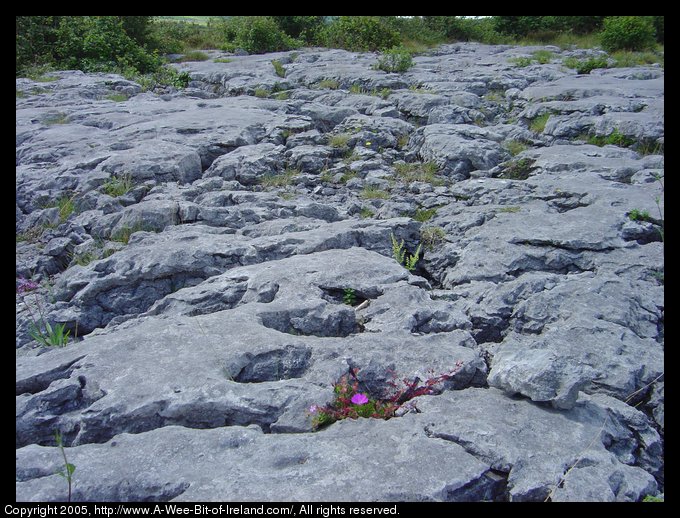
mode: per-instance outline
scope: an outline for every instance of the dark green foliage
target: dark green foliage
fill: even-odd
[[[229,43],[235,48],[242,48],[248,52],[257,54],[287,50],[298,47],[299,43],[284,32],[271,16],[234,16],[225,21],[223,27],[224,35]]]
[[[373,51],[391,48],[399,45],[400,41],[399,33],[381,18],[374,16],[340,16],[325,28],[325,41],[330,46],[355,51]]]
[[[324,26],[325,17],[321,16],[272,16],[273,20],[277,23],[278,27],[289,36],[293,38],[299,39],[308,44],[315,44],[319,42],[321,33]]]
[[[646,50],[654,47],[655,43],[655,29],[653,23],[652,17],[636,16],[613,16],[605,18],[602,32],[600,36],[602,47],[609,52],[619,50]]]
[[[495,28],[498,32],[519,38],[534,35],[545,35],[549,33],[571,32],[577,34],[586,34],[598,30],[602,25],[604,16],[496,16],[494,19]]]
[[[19,75],[25,69],[33,65],[49,63],[53,62],[52,51],[53,47],[56,42],[56,28],[61,17],[49,16],[16,16],[16,74]]]
[[[655,30],[655,35],[657,43],[664,44],[664,16],[653,16],[653,23]]]
[[[32,65],[50,63],[60,68],[77,69],[88,71],[115,71],[132,68],[143,73],[157,70],[161,64],[160,59],[146,48],[151,18],[143,16],[128,17],[118,16],[57,16],[53,17],[16,17],[17,44],[17,74],[21,74]]]
[[[210,23],[206,26],[190,23],[160,20],[153,22],[148,47],[161,53],[182,53],[189,49],[203,49],[220,48],[224,43],[224,36],[221,24],[217,23]]]

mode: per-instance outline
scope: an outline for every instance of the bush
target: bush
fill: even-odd
[[[157,70],[161,64],[160,59],[155,55],[148,52],[125,32],[123,21],[119,16],[71,16],[61,18],[56,32],[57,38],[54,54],[59,64],[68,68],[86,71],[113,71],[125,68],[132,67],[138,71],[143,73]]]
[[[394,72],[405,72],[414,65],[411,54],[405,48],[396,46],[391,49],[384,52],[378,62],[377,68],[389,73]]]
[[[653,48],[655,44],[655,31],[651,17],[629,16],[615,16],[604,19],[603,29],[600,37],[602,46],[605,50],[610,52],[618,50],[630,50],[639,51]]]
[[[390,26],[378,17],[374,16],[340,16],[326,28],[324,38],[327,46],[346,49],[352,51],[373,51],[391,48],[400,45],[400,37],[398,31]]]
[[[277,24],[279,28],[289,36],[293,38],[299,39],[308,44],[314,44],[319,42],[321,33],[324,26],[324,16],[273,16],[272,18]]]
[[[223,31],[227,41],[236,47],[244,49],[248,52],[257,54],[287,50],[298,47],[299,43],[282,31],[272,17],[266,16],[236,16],[224,21]]]

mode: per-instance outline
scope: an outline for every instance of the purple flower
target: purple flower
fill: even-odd
[[[369,400],[368,400],[367,396],[361,393],[356,393],[351,399],[352,404],[361,405],[368,403]]]
[[[24,277],[19,277],[16,289],[17,293],[21,294],[37,289],[39,285],[33,281],[25,279]]]
[[[308,410],[310,414],[313,414],[317,412],[318,410],[318,409],[317,405],[311,405]]]

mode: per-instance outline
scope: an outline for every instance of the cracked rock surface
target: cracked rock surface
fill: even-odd
[[[603,69],[581,76],[559,63],[574,52],[551,47],[553,62],[519,68],[511,60],[540,49],[463,43],[443,46],[414,58],[415,66],[401,75],[375,70],[376,54],[320,49],[231,58],[179,64],[193,78],[186,90],[151,93],[117,75],[62,71],[46,84],[17,78],[16,175],[16,498],[20,501],[58,501],[67,498],[54,431],[61,432],[69,462],[75,465],[73,501],[638,501],[664,491],[663,70],[655,67]],[[369,398],[388,398],[397,379],[424,380],[452,370],[462,365],[437,393],[415,398],[392,420],[347,419],[313,432],[309,408],[333,401],[333,385],[352,370]],[[66,347],[40,346],[30,332],[46,321],[71,332]],[[411,272],[393,258],[392,236],[411,253],[422,243],[419,260]],[[594,145],[615,131],[626,136],[629,147]],[[274,73],[272,58],[285,66],[285,78]],[[547,114],[544,129],[533,123]]]

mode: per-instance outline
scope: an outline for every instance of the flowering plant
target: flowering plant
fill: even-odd
[[[350,369],[349,374],[342,376],[334,387],[335,400],[324,406],[313,405],[307,410],[312,417],[312,428],[317,430],[339,420],[348,418],[357,419],[358,417],[388,419],[402,414],[400,410],[405,403],[416,397],[423,395],[435,394],[441,391],[439,386],[458,372],[463,365],[462,361],[457,361],[454,368],[449,371],[422,381],[419,377],[409,378],[404,378],[398,382],[394,381],[389,384],[395,389],[390,396],[384,399],[375,399],[360,391],[357,377],[358,369]]]

